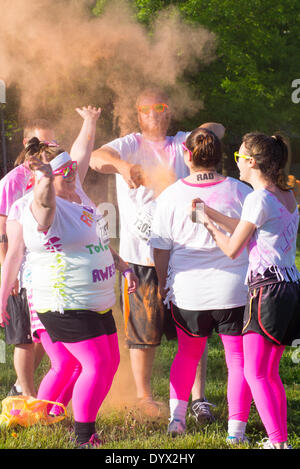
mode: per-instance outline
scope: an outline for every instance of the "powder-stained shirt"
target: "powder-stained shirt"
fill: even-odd
[[[126,261],[136,264],[149,266],[154,265],[152,248],[143,237],[144,231],[149,231],[151,227],[152,213],[154,208],[155,190],[149,188],[142,185],[136,189],[130,189],[122,176],[117,174],[116,177],[117,197],[120,216],[120,256]],[[139,133],[133,133],[105,144],[118,152],[121,159],[133,164],[137,164],[141,165],[147,175],[151,175],[153,180],[163,181],[170,169],[175,173],[176,179],[187,176],[190,172],[184,162],[184,158],[182,144],[190,133],[178,132],[175,136],[167,137],[162,142],[154,142],[147,140]]]
[[[206,184],[192,184],[184,180],[180,180],[165,190],[157,199],[150,242],[152,247],[170,251],[169,269],[167,283],[169,291],[166,301],[171,301],[178,307],[189,310],[208,310],[232,308],[246,305],[247,288],[244,283],[248,265],[248,256],[245,249],[237,259],[232,260],[221,251],[202,223],[194,223],[190,217],[192,199],[200,198],[210,207],[228,216],[235,218],[240,218],[244,201],[247,194],[252,191],[247,185],[230,177],[219,181]]]
[[[41,312],[50,310],[63,312],[64,309],[87,309],[95,311],[103,311],[113,306],[115,302],[114,286],[115,280],[115,266],[105,233],[102,217],[97,214],[95,207],[68,201],[56,196],[56,211],[52,225],[46,233],[38,231],[38,225],[31,211],[32,194],[31,198],[26,196],[27,202],[21,213],[19,221],[23,226],[23,235],[26,248],[26,266],[29,270],[31,278],[32,294],[32,303],[35,310]]]
[[[24,196],[27,192],[31,190],[33,186],[32,174],[30,170],[23,164],[22,164],[13,169],[2,178],[0,182],[0,215],[8,216],[10,209],[14,202]]]
[[[263,275],[266,270],[270,269],[276,273],[279,280],[298,280],[300,275],[295,265],[296,247],[296,243],[299,220],[299,214],[297,206],[292,214],[279,200],[275,195],[265,189],[260,189],[254,191],[246,197],[244,204],[241,219],[252,223],[257,227],[249,243],[249,267],[248,278],[251,272],[254,276],[258,274]]]

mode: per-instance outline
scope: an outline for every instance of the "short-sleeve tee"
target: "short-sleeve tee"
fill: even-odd
[[[172,169],[177,178],[186,177],[189,173],[188,169],[184,162],[184,158],[182,146],[182,142],[185,141],[189,133],[179,132],[175,136],[167,137],[162,142],[154,142],[147,140],[139,133],[133,133],[121,138],[115,140],[105,145],[117,151],[122,159],[133,164],[137,164],[141,165],[146,173],[151,172],[152,176],[159,178],[163,178],[167,171]],[[152,247],[147,242],[136,235],[136,231],[137,213],[145,207],[150,206],[155,197],[154,191],[144,186],[134,189],[130,189],[122,176],[117,174],[116,179],[117,197],[120,216],[120,256],[126,261],[136,264],[154,266]]]
[[[26,201],[17,201],[24,204],[19,221],[23,226],[23,235],[26,248],[26,267],[30,270],[32,293],[32,301],[34,309],[39,312],[51,310],[63,312],[64,309],[87,309],[95,311],[103,311],[113,306],[115,302],[114,286],[115,280],[115,267],[107,238],[104,234],[104,228],[94,206],[69,202],[56,196],[56,211],[54,221],[47,232],[39,232],[37,223],[31,211],[31,205],[33,193],[26,197]]]
[[[157,198],[150,243],[152,247],[165,250],[170,250],[169,268],[167,284],[169,291],[167,301],[171,301],[178,307],[189,310],[205,310],[224,309],[242,306],[246,304],[247,290],[245,283],[245,278],[248,266],[248,256],[245,249],[235,261],[228,258],[218,247],[202,223],[193,223],[190,217],[192,199],[200,198],[208,205],[226,215],[235,218],[240,218],[245,197],[253,190],[247,185],[231,177],[228,177],[215,183],[207,184],[191,184],[184,180],[180,180],[168,188]]]
[[[10,209],[14,202],[22,197],[29,191],[32,189],[33,185],[32,173],[23,163],[12,170],[3,177],[0,182],[0,215],[8,216]]]
[[[248,245],[249,253],[249,268],[248,279],[250,276],[250,272],[255,276],[258,274],[263,275],[266,270],[269,269],[277,274],[279,280],[297,280],[300,278],[299,273],[295,265],[296,247],[296,243],[299,220],[299,215],[298,208],[292,213],[282,204],[276,196],[266,189],[258,189],[249,194],[245,200],[242,212],[241,219],[252,223],[257,227]]]

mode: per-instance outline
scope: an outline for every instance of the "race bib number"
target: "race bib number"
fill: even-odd
[[[96,221],[97,225],[96,230],[98,236],[104,246],[108,244],[109,244],[109,227],[108,220],[107,220],[101,215],[99,216],[97,216]]]
[[[150,237],[153,217],[150,211],[148,210],[142,210],[137,213],[137,216],[133,225],[133,229],[132,230],[134,235],[140,239],[146,242],[148,242]]]

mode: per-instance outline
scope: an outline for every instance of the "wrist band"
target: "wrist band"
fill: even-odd
[[[126,270],[122,272],[122,274],[125,278],[126,274],[127,273],[133,273],[133,270],[130,268],[126,269]]]

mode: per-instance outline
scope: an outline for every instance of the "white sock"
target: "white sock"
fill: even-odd
[[[245,434],[245,430],[246,428],[247,422],[245,422],[237,420],[229,420],[228,423],[228,435],[230,436],[234,436],[238,438],[243,438]]]
[[[22,389],[20,385],[19,384],[15,384],[15,389],[16,387],[17,392],[22,392]]]
[[[169,403],[170,405],[170,420],[177,419],[175,420],[180,420],[181,422],[185,422],[186,418],[187,409],[188,405],[188,401],[186,401],[175,399],[170,399]]]

